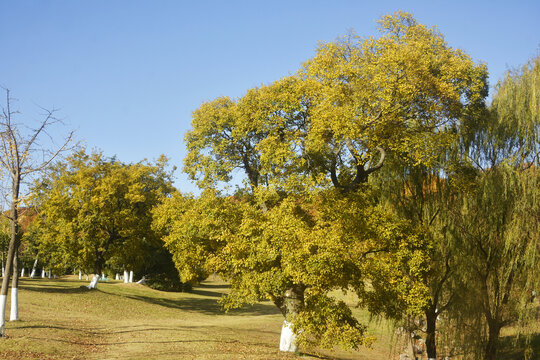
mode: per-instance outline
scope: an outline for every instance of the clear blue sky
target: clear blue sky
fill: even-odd
[[[492,85],[510,67],[517,67],[540,52],[540,1],[436,1],[315,1],[236,1],[94,0],[90,1],[44,0],[2,0],[0,4],[0,85],[11,90],[21,114],[18,120],[37,119],[40,112],[39,106],[60,109],[58,114],[75,129],[77,138],[85,141],[88,148],[97,148],[126,162],[136,162],[145,158],[154,159],[164,152],[180,169],[185,152],[183,134],[190,128],[191,114],[202,102],[222,95],[241,96],[249,88],[268,83],[295,72],[302,62],[313,56],[318,41],[330,41],[352,29],[362,36],[376,35],[376,20],[382,15],[401,10],[412,12],[420,23],[437,26],[451,46],[463,49],[475,59],[488,64]],[[195,187],[178,171],[176,185],[181,191],[194,191]]]

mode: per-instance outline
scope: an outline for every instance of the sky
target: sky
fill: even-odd
[[[438,28],[450,46],[462,49],[476,61],[488,64],[491,86],[503,76],[507,69],[520,66],[540,53],[540,0],[490,1],[353,1],[337,0],[241,1],[91,0],[0,0],[0,86],[10,89],[13,99],[12,106],[21,112],[16,119],[22,123],[31,123],[41,119],[42,109],[59,109],[56,113],[86,146],[128,163],[156,159],[164,153],[177,168],[175,186],[183,192],[197,192],[196,187],[180,170],[185,153],[184,134],[190,129],[191,113],[203,103],[221,96],[240,97],[249,89],[295,73],[303,62],[314,56],[317,43],[331,41],[353,30],[360,36],[377,36],[377,19],[398,10],[411,12],[420,23]],[[1,93],[0,104],[5,107],[5,93]]]

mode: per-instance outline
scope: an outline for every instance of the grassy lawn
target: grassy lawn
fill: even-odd
[[[225,314],[217,302],[220,296],[228,291],[228,285],[216,278],[208,279],[190,293],[170,293],[153,290],[145,286],[114,281],[99,284],[99,290],[88,290],[85,286],[88,282],[69,276],[58,280],[22,278],[19,294],[21,322],[7,322],[7,339],[0,339],[0,359],[300,359],[396,359],[404,344],[394,338],[391,323],[384,321],[370,321],[368,313],[357,309],[353,310],[364,323],[369,323],[369,332],[378,339],[371,348],[352,352],[305,349],[298,355],[280,353],[278,349],[282,317],[275,306],[270,303],[263,303]],[[500,355],[501,359],[523,359],[524,343],[516,342],[511,328],[502,335],[503,348]],[[537,335],[533,339],[534,359],[540,352],[540,327]],[[352,295],[341,295],[350,306],[356,302]]]
[[[371,322],[370,331],[380,340],[370,349],[363,349],[357,352],[333,352],[305,349],[298,355],[280,353],[278,349],[282,316],[271,303],[264,303],[225,314],[217,302],[220,296],[227,291],[227,285],[218,279],[211,278],[195,288],[192,293],[170,293],[153,290],[141,285],[113,281],[99,284],[99,290],[90,291],[83,286],[89,282],[77,280],[74,276],[55,280],[22,278],[19,293],[20,312],[21,322],[7,322],[7,339],[0,339],[0,359],[294,359],[299,358],[314,359],[318,358],[337,359],[387,359],[396,354],[390,349],[393,343],[390,326],[383,322]],[[358,312],[359,316],[368,320],[368,314]]]

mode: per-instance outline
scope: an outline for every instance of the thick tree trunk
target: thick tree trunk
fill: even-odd
[[[428,360],[436,359],[436,325],[437,315],[435,309],[428,309],[425,313],[427,326],[426,333],[426,349]]]
[[[45,278],[46,276],[45,270],[46,269],[42,268],[41,278]]]
[[[88,285],[88,289],[97,289],[98,283],[98,282],[100,278],[99,274],[94,274],[93,278],[90,284]]]
[[[134,274],[133,271],[130,271],[129,274],[129,283],[133,283],[133,278]]]
[[[499,342],[499,337],[501,326],[499,322],[495,320],[491,321],[488,321],[488,340],[485,351],[485,360],[497,360],[497,354]]]
[[[79,270],[78,279],[81,280],[82,280],[82,274],[81,270]]]
[[[294,353],[298,351],[298,347],[296,344],[296,334],[294,333],[292,328],[293,324],[288,322],[285,319],[282,326],[280,341],[280,351],[287,352],[292,352]]]
[[[124,283],[128,283],[129,282],[129,278],[128,271],[126,270],[124,270]]]
[[[51,275],[51,271],[49,268],[48,273],[48,278],[51,279],[52,273]]]
[[[13,260],[13,275],[11,291],[11,302],[10,321],[19,321],[18,304],[18,254],[16,253]]]
[[[287,352],[298,352],[298,347],[296,343],[296,335],[293,330],[294,320],[303,307],[304,301],[304,288],[301,286],[294,286],[285,292],[283,301],[282,310],[286,317],[282,327],[280,342],[280,351]]]
[[[21,270],[21,277],[20,275],[21,278],[24,277],[25,273],[25,269],[24,266]]]
[[[115,280],[119,280],[119,275],[117,272],[115,275]]]

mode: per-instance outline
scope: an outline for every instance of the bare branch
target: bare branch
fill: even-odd
[[[73,137],[74,133],[73,131],[69,133],[69,134],[62,146],[47,159],[48,160],[43,161],[41,165],[35,168],[29,168],[28,170],[24,171],[21,172],[21,176],[24,176],[34,172],[38,172],[44,169],[61,153],[67,149],[67,146],[71,141]]]

